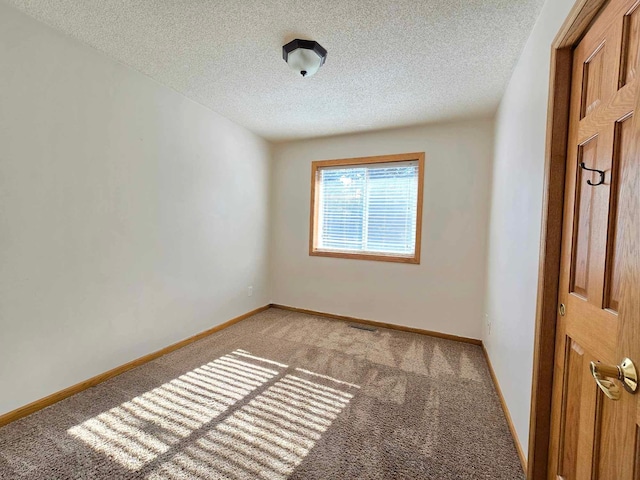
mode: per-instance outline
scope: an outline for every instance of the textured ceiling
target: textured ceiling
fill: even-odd
[[[102,51],[268,139],[279,140],[337,134],[447,120],[493,113],[544,0],[217,0],[2,0],[42,21]],[[326,63],[314,77],[301,78],[282,61],[281,45],[295,38],[315,39],[329,51]]]

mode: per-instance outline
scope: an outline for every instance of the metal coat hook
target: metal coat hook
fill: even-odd
[[[587,180],[587,184],[591,186],[597,186],[605,183],[605,172],[600,170],[588,168],[583,161],[582,163],[581,161],[580,166],[583,170],[594,172],[597,172],[600,176],[600,180],[596,183],[591,182],[591,180]]]

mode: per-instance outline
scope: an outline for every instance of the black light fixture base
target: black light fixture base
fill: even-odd
[[[321,58],[321,66],[325,63],[327,54],[327,50],[323,47],[316,41],[300,39],[295,39],[283,46],[283,59],[288,62],[288,55],[293,51],[299,48],[303,48],[307,49],[312,50]]]

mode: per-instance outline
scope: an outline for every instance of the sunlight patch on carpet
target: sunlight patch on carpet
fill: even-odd
[[[297,368],[238,349],[199,367],[69,429],[68,434],[132,471],[144,470],[152,478],[208,478],[213,470],[234,478],[254,478],[285,479],[305,457],[354,396],[350,391],[361,387],[328,376]]]

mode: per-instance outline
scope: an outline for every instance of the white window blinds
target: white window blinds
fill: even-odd
[[[318,169],[317,187],[319,190],[317,218],[317,249],[322,250],[396,255],[397,256],[414,256],[415,250],[419,166],[417,161],[398,162],[334,167],[322,167]]]

